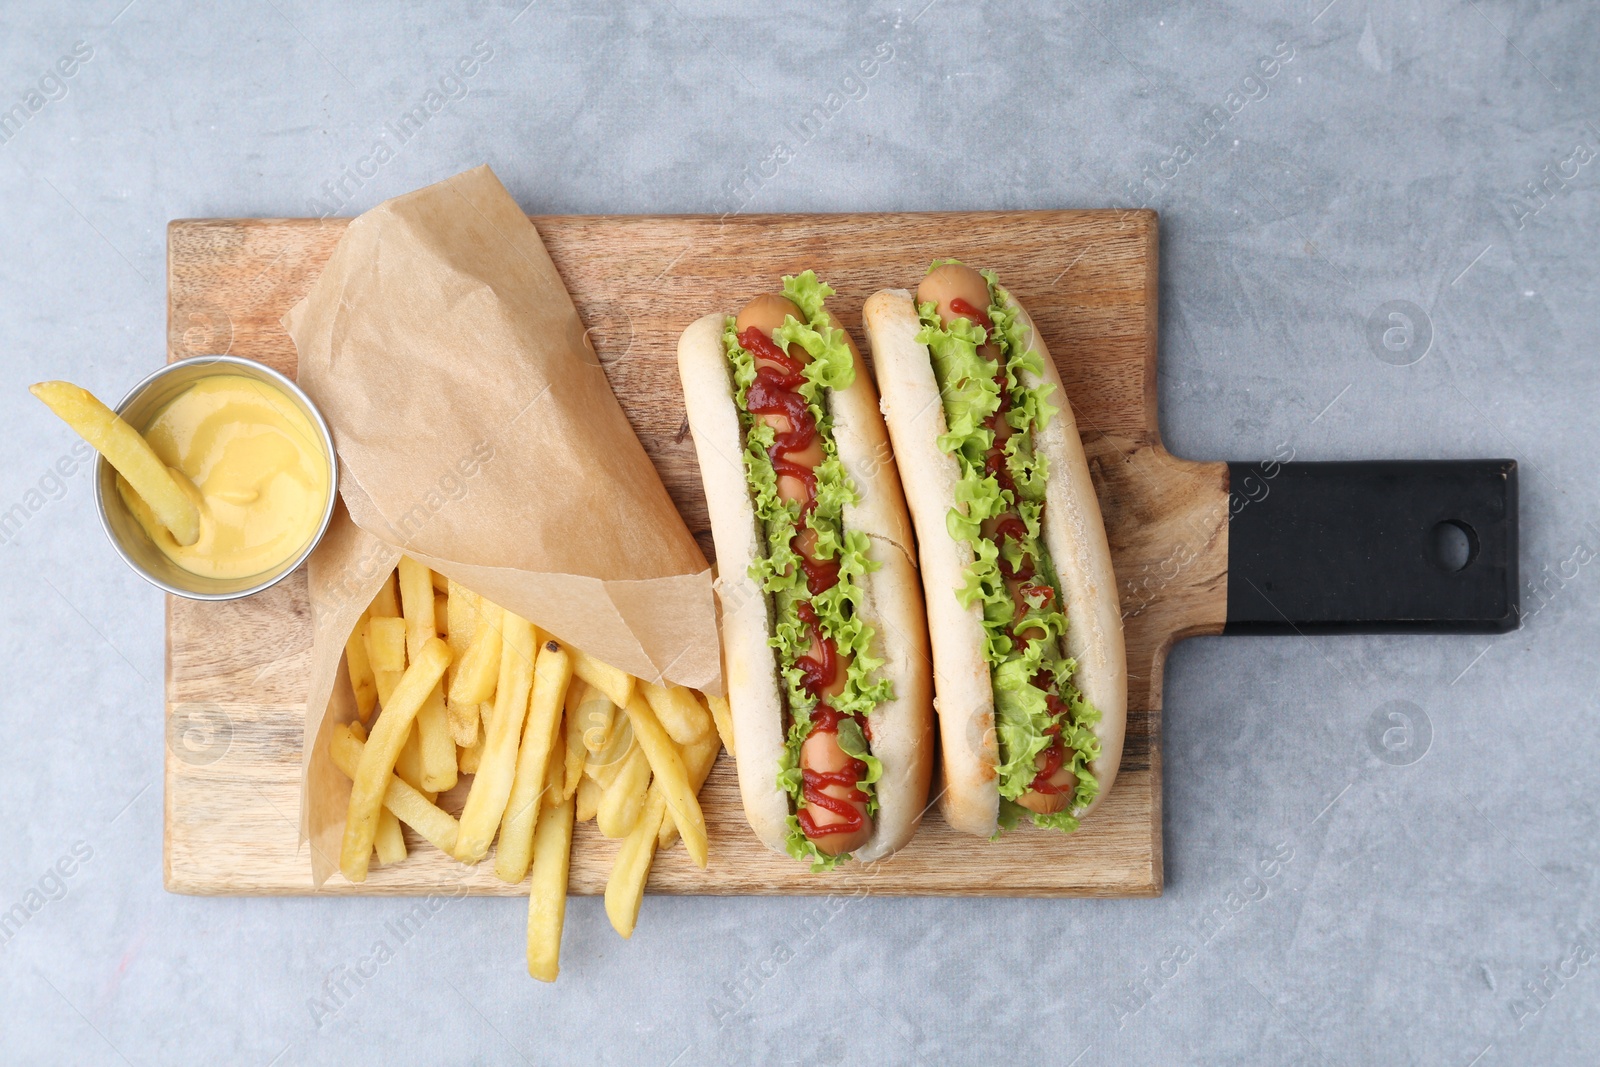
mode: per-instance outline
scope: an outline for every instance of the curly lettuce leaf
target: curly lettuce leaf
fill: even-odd
[[[956,595],[964,608],[980,603],[985,629],[984,655],[991,668],[1000,763],[998,769],[1002,830],[1027,815],[1036,825],[1070,832],[1078,825],[1071,813],[1093,800],[1099,784],[1086,765],[1100,753],[1092,728],[1100,716],[1071,683],[1076,664],[1064,654],[1062,641],[1067,629],[1058,580],[1040,535],[1048,464],[1034,452],[1033,437],[1060,409],[1049,400],[1054,387],[1041,381],[1044,369],[1040,353],[1028,347],[1019,308],[991,271],[986,271],[992,332],[962,317],[941,325],[934,304],[920,303],[918,341],[928,346],[948,425],[937,446],[957,458],[962,473],[945,523],[950,536],[971,545],[975,556]],[[1072,764],[1080,783],[1066,812],[1038,816],[1014,803],[1032,785],[1038,755],[1050,745],[1050,728],[1055,727],[1074,754]],[[1026,597],[1022,617],[1006,587],[1000,563],[1014,567],[1024,555],[1032,556],[1049,593]],[[985,459],[995,434],[983,424],[1002,408],[1002,389],[1007,406],[1006,421],[1014,431],[1002,448],[1015,493],[985,471]],[[1022,518],[1027,537],[999,545],[982,534],[983,521],[1013,510]],[[1067,709],[1063,716],[1051,713],[1047,690],[1034,683],[1043,671]],[[987,341],[999,350],[999,360],[985,359],[978,349]],[[1020,642],[1010,637],[1014,629],[1026,639]]]
[[[732,316],[726,319],[722,342],[733,372],[745,446],[743,460],[765,541],[765,554],[752,565],[750,574],[773,598],[775,625],[770,644],[779,651],[780,675],[791,716],[776,780],[797,811],[805,806],[799,751],[812,729],[811,712],[817,702],[801,685],[802,673],[794,662],[810,649],[810,629],[800,616],[800,605],[810,603],[822,632],[851,658],[842,693],[830,702],[838,711],[869,715],[881,703],[893,698],[892,681],[876,676],[884,661],[872,652],[874,629],[861,618],[862,578],[879,565],[869,559],[869,540],[863,532],[844,530],[843,510],[857,501],[856,491],[839,460],[826,403],[827,390],[848,388],[854,381],[854,358],[843,330],[834,327],[823,302],[834,291],[808,271],[784,279],[783,293],[801,309],[805,322],[789,316],[773,335],[780,347],[799,344],[811,357],[798,390],[815,418],[825,458],[817,467],[816,505],[803,522],[816,535],[817,557],[839,562],[839,582],[822,593],[812,597],[792,541],[802,522],[799,505],[781,500],[769,452],[775,432],[746,411],[747,393],[756,376],[754,357],[739,343]],[[848,718],[840,726],[841,746],[855,746],[869,769],[859,785],[868,796],[869,813],[877,810],[876,784],[882,773],[881,763],[869,753],[860,725]],[[809,862],[813,871],[829,870],[847,857],[822,855],[800,829],[797,816],[791,813],[786,848],[791,856]]]

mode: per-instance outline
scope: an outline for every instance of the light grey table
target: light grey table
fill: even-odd
[[[1597,326],[1600,322],[1600,10],[1588,3],[1298,1],[1267,4],[1016,4],[806,5],[757,17],[691,0],[633,6],[469,3],[460,13],[261,0],[215,5],[99,0],[93,4],[7,3],[0,11],[0,108],[0,228],[0,663],[0,925],[0,1059],[7,1063],[835,1063],[1556,1064],[1600,1059],[1596,681],[1600,673]],[[453,902],[402,944],[386,924],[410,904],[389,900],[191,899],[161,888],[162,604],[103,544],[71,435],[24,392],[30,381],[63,376],[115,397],[164,356],[164,224],[173,217],[347,214],[486,161],[530,212],[834,211],[1151,205],[1162,212],[1161,403],[1168,446],[1195,459],[1514,456],[1521,464],[1525,626],[1503,637],[1199,639],[1177,649],[1166,677],[1166,894],[1156,901],[649,899],[632,942],[616,939],[597,899],[570,905],[560,984],[544,988],[522,975],[522,909],[509,899]],[[402,142],[392,127],[419,105],[427,119]],[[358,975],[381,939],[394,959]]]

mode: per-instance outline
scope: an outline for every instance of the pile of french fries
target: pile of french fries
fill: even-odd
[[[459,862],[477,864],[495,847],[494,873],[507,883],[518,884],[532,871],[527,930],[529,975],[547,982],[557,978],[574,823],[594,819],[601,834],[622,841],[605,891],[605,906],[612,925],[626,939],[633,931],[654,854],[681,837],[692,860],[703,869],[707,861],[707,832],[697,795],[724,744],[731,748],[731,720],[725,699],[643,681],[542,634],[531,623],[407,557],[381,587],[347,641],[346,660],[359,720],[334,728],[329,755],[353,783],[340,856],[341,871],[353,882],[364,882],[375,853],[379,864],[396,864],[408,855],[401,823]],[[459,818],[439,806],[438,798],[466,775],[473,776]]]

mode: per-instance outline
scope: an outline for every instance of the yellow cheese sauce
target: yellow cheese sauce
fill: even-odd
[[[320,526],[329,491],[330,467],[318,430],[294,402],[270,384],[240,375],[220,374],[197,381],[162,408],[142,433],[160,459],[179,476],[177,482],[198,506],[201,521],[200,536],[193,545],[180,546],[119,475],[117,482],[120,494],[156,546],[178,566],[195,574],[218,579],[246,578],[274,569],[299,553]]]

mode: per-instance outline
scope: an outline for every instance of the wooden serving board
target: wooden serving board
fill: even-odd
[[[1057,360],[1090,457],[1123,597],[1129,665],[1129,722],[1121,770],[1111,795],[1074,836],[1024,828],[993,843],[954,833],[934,811],[912,844],[887,862],[818,876],[763,847],[745,824],[729,756],[723,756],[701,795],[712,841],[709,870],[694,869],[680,846],[658,857],[649,884],[654,892],[716,894],[875,893],[913,895],[1158,895],[1162,887],[1160,712],[1164,658],[1175,639],[1222,630],[1226,608],[1228,477],[1226,465],[1179,461],[1161,448],[1156,411],[1157,220],[1154,212],[1046,211],[1037,212],[716,217],[535,217],[535,222],[591,334],[616,394],[708,559],[714,552],[675,365],[676,338],[684,326],[709,310],[735,311],[750,295],[776,289],[780,275],[811,267],[839,291],[828,306],[860,341],[860,306],[879,287],[913,286],[932,258],[952,256],[995,269],[1031,312]],[[168,598],[165,878],[168,889],[186,893],[294,894],[313,892],[307,848],[298,838],[302,729],[311,633],[303,571],[263,595],[222,605]],[[253,358],[293,375],[297,354],[279,319],[308,289],[343,232],[346,220],[187,220],[169,225],[169,359],[222,352]],[[496,880],[487,862],[469,873],[414,838],[412,856],[356,887],[336,874],[320,892],[353,894],[526,893]],[[617,845],[582,826],[572,849],[571,891],[601,893]]]

